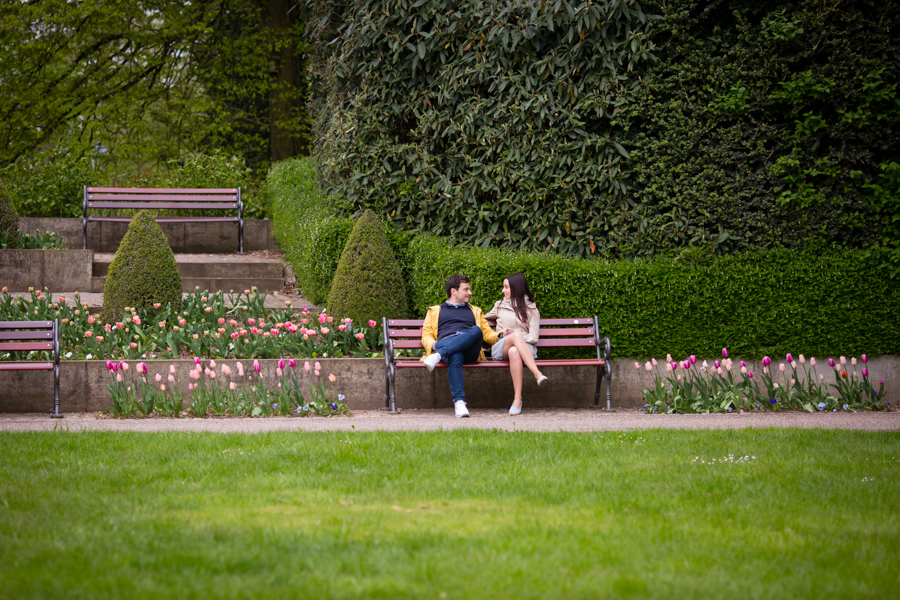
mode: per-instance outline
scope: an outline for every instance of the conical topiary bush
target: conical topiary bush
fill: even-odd
[[[19,234],[18,216],[7,189],[5,185],[0,180],[0,237],[5,237],[7,242],[11,244],[18,240]]]
[[[336,316],[353,318],[354,322],[363,322],[371,318],[379,322],[381,317],[402,318],[407,316],[407,300],[406,287],[400,266],[382,230],[378,219],[372,211],[367,210],[357,219],[341,255],[329,295],[327,305],[329,313]]]
[[[117,320],[126,306],[142,310],[150,309],[155,302],[165,306],[170,302],[174,310],[181,310],[182,282],[173,253],[164,234],[152,215],[147,211],[140,211],[133,219],[122,241],[110,266],[104,289],[103,307],[101,317],[106,323]]]

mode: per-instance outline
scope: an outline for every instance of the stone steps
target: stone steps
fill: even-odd
[[[284,288],[285,279],[284,266],[281,260],[247,255],[225,254],[174,254],[177,266],[182,278],[182,291],[191,292],[198,287],[202,290],[217,291],[240,291],[254,287],[267,292],[277,291]],[[92,267],[91,292],[102,293],[110,265],[115,255],[111,253],[95,253]]]

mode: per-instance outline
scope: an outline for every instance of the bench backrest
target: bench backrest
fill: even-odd
[[[240,188],[206,189],[155,188],[86,187],[84,194],[84,209],[201,209],[220,210],[239,209],[241,204]]]
[[[0,352],[55,351],[55,321],[0,321]]]
[[[599,349],[600,339],[595,316],[587,318],[555,319],[540,319],[539,339],[535,347],[539,348],[562,347],[595,347]],[[422,329],[424,324],[424,320],[414,320],[384,319],[385,334],[395,349],[420,350],[424,348],[421,342]],[[496,327],[496,321],[489,320],[490,327]]]

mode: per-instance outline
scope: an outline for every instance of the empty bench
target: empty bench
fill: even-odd
[[[51,417],[62,418],[59,408],[59,376],[60,354],[58,327],[58,320],[52,321],[0,321],[0,353],[15,352],[47,351],[52,352],[53,361],[0,361],[0,371],[15,371],[52,370],[54,374],[54,402]]]
[[[130,222],[133,217],[127,216],[92,215],[88,212],[98,210],[111,211],[151,209],[152,210],[232,210],[236,211],[236,216],[155,216],[157,222],[178,223],[231,222],[238,225],[238,254],[243,254],[243,206],[240,188],[217,189],[133,188],[100,187],[84,187],[83,214],[83,250],[86,248],[88,222]]]
[[[610,386],[611,366],[609,362],[611,353],[611,343],[608,337],[601,338],[599,334],[598,317],[591,318],[555,319],[539,319],[539,339],[536,345],[538,349],[545,348],[593,347],[596,352],[596,358],[575,359],[536,359],[537,367],[558,367],[581,366],[596,368],[596,385],[592,408],[600,408],[601,385],[606,380],[606,406],[603,410],[612,411]],[[426,368],[423,362],[414,357],[404,358],[395,356],[395,350],[424,350],[421,338],[424,320],[404,320],[383,318],[386,384],[384,409],[397,415],[395,387],[396,371],[403,368]],[[509,361],[490,361],[490,351],[485,351],[488,360],[464,363],[463,368],[509,368]],[[437,367],[447,368],[446,363],[440,362]],[[495,327],[497,322],[489,320],[490,326]],[[491,346],[484,344],[486,350]]]

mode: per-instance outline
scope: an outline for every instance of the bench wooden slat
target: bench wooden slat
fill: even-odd
[[[120,187],[86,187],[88,193],[119,193],[178,194],[204,193],[209,194],[237,194],[238,188],[142,188]]]
[[[197,209],[220,210],[230,210],[239,208],[237,203],[196,203],[192,202],[176,203],[160,203],[143,201],[125,202],[92,202],[88,201],[88,208],[99,209]]]
[[[52,330],[53,325],[53,321],[0,321],[0,329],[47,329]]]
[[[576,366],[601,366],[605,365],[605,361],[600,359],[538,359],[534,361],[538,367]],[[499,361],[485,360],[487,361],[471,362],[462,363],[465,368],[486,368],[509,367],[509,361]],[[425,368],[425,364],[418,360],[398,360],[394,363],[397,368]],[[447,364],[443,362],[439,362],[436,367],[447,368]]]
[[[239,217],[212,217],[196,216],[194,217],[154,217],[157,222],[161,221],[173,223],[215,222],[239,222]],[[88,217],[86,221],[93,222],[119,222],[126,223],[131,221],[132,217],[113,217]]]
[[[593,338],[594,329],[592,328],[570,328],[566,329],[562,328],[557,329],[549,328],[540,328],[539,333],[540,339],[558,337],[589,337]],[[416,338],[420,338],[422,333],[422,328],[417,329],[391,329],[388,334],[391,339]]]
[[[0,362],[0,371],[37,370],[54,370],[54,363],[50,362]]]
[[[197,202],[223,202],[228,201],[237,202],[238,199],[236,195],[229,194],[225,195],[181,195],[157,194],[89,194],[88,197],[89,202],[102,201],[139,201],[146,200],[176,202],[188,201]]]
[[[18,352],[23,351],[53,351],[53,342],[0,342],[0,351],[14,351]]]
[[[52,340],[52,330],[42,330],[22,331],[0,331],[0,340],[6,341],[9,340]]]

